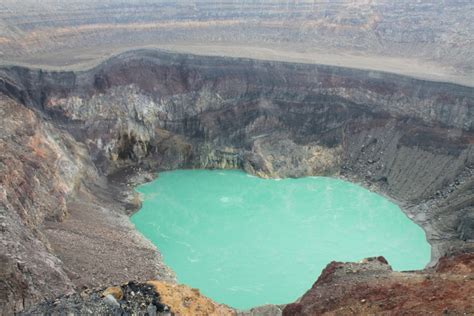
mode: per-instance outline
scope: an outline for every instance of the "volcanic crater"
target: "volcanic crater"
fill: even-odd
[[[157,279],[173,283],[176,276],[162,261],[158,250],[136,232],[128,217],[140,207],[140,198],[132,187],[151,180],[156,172],[181,168],[238,169],[260,177],[298,177],[322,175],[347,179],[386,196],[398,204],[410,219],[422,227],[432,248],[432,262],[424,271],[393,273],[384,258],[370,259],[362,263],[330,263],[308,294],[288,306],[265,306],[267,312],[289,314],[314,314],[333,311],[358,313],[408,310],[473,312],[474,192],[474,91],[470,86],[424,80],[382,72],[321,65],[222,57],[210,57],[141,49],[119,54],[90,69],[81,71],[57,71],[11,66],[0,68],[1,164],[2,228],[4,296],[6,311],[20,311],[37,303],[78,289],[123,283],[133,279],[143,281]],[[452,297],[458,297],[458,303],[444,303]]]

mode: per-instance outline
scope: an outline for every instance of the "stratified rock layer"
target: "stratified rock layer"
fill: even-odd
[[[297,177],[311,175],[340,176],[359,182],[396,200],[410,217],[424,228],[433,249],[433,259],[459,252],[473,250],[472,234],[474,145],[474,88],[451,84],[424,81],[390,74],[324,66],[170,54],[153,51],[134,51],[117,56],[91,70],[79,72],[54,72],[14,67],[0,69],[0,90],[4,121],[1,144],[6,150],[2,152],[2,220],[10,233],[2,235],[8,280],[14,280],[3,287],[9,310],[20,309],[43,297],[49,297],[74,287],[121,283],[131,279],[173,279],[172,274],[163,266],[155,249],[134,232],[125,216],[139,207],[139,201],[128,186],[149,179],[148,172],[180,168],[239,168],[263,177]],[[28,277],[36,256],[50,256],[51,260],[37,276]],[[31,259],[18,258],[19,246],[25,254],[36,253]],[[48,283],[54,273],[60,276],[57,283]],[[42,246],[32,249],[31,242]]]
[[[61,67],[89,66],[104,58],[127,49],[141,47],[156,47],[189,53],[204,53],[222,56],[244,57],[337,65],[359,68],[390,71],[425,78],[473,85],[474,44],[471,35],[474,31],[472,20],[474,6],[471,0],[455,0],[445,1],[431,0],[417,1],[407,0],[389,1],[385,0],[295,1],[179,1],[89,0],[3,0],[0,9],[0,63],[20,63]]]

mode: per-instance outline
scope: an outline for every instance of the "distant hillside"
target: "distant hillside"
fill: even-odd
[[[338,1],[218,1],[181,1],[177,3],[161,1],[111,0],[99,1],[59,0],[3,0],[0,6],[0,51],[2,63],[13,63],[56,67],[89,66],[117,52],[138,47],[157,47],[192,53],[259,58],[329,64],[389,71],[431,79],[474,85],[474,22],[474,2],[469,0],[427,1],[344,0]]]

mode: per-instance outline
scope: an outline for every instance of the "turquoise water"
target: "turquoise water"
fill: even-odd
[[[354,184],[336,179],[324,177],[310,177],[297,179],[269,180],[257,178],[240,171],[177,170],[161,173],[155,181],[141,186],[137,190],[143,194],[144,201],[142,209],[131,218],[139,231],[156,245],[163,255],[165,263],[175,271],[179,282],[200,289],[202,293],[218,302],[242,309],[269,303],[278,304],[292,302],[312,286],[323,268],[331,261],[357,261],[366,257],[384,255],[395,270],[422,269],[430,259],[430,249],[422,229],[409,220],[397,206],[383,197]]]

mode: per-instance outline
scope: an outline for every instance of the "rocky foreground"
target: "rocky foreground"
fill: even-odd
[[[441,259],[435,268],[422,271],[410,272],[394,272],[383,257],[365,259],[362,263],[347,263],[333,262],[327,266],[313,287],[300,298],[298,302],[287,305],[283,311],[283,315],[439,315],[443,314],[452,315],[469,315],[474,314],[474,255],[470,253]]]
[[[105,288],[93,289],[88,289],[81,292],[68,295],[64,295],[53,300],[44,302],[22,313],[23,315],[36,314],[62,315],[71,313],[75,315],[151,315],[232,315],[236,313],[226,306],[217,304],[200,294],[199,290],[190,288],[185,286],[157,281],[150,281],[145,283],[131,282],[122,285]]]
[[[474,245],[474,89],[466,86],[426,81],[385,73],[324,66],[225,58],[215,58],[142,50],[121,54],[88,71],[51,71],[14,67],[0,68],[0,153],[1,269],[0,298],[4,314],[54,306],[55,298],[62,295],[57,306],[66,308],[69,301],[101,308],[142,308],[143,300],[136,304],[129,300],[127,289],[122,289],[123,298],[111,303],[101,294],[107,286],[124,286],[133,279],[141,289],[149,279],[175,284],[174,274],[163,263],[157,249],[135,231],[128,218],[140,205],[139,197],[132,186],[149,180],[156,171],[180,168],[238,168],[263,177],[297,177],[313,175],[338,176],[357,182],[394,200],[410,218],[423,228],[432,247],[433,266],[441,258],[436,267],[417,272],[392,272],[382,259],[359,264],[330,264],[313,288],[297,302],[286,306],[283,313],[295,314],[389,312],[409,311],[467,313],[472,312],[472,268]],[[156,309],[177,306],[163,300],[168,290],[155,287],[153,293],[147,290],[146,309],[156,296]],[[279,313],[283,307],[267,306],[253,313]],[[187,293],[185,288],[178,287],[178,293]],[[45,299],[50,303],[34,306]]]
[[[242,312],[215,303],[201,295],[197,289],[191,289],[185,286],[156,281],[144,283],[129,282],[120,286],[98,289],[88,289],[81,292],[62,296],[38,305],[21,314],[38,314],[61,315],[70,313],[84,315],[112,314],[117,315],[235,315],[243,316],[254,315],[364,315],[372,314],[397,315],[405,314],[414,315],[474,315],[474,254],[464,254],[441,259],[435,268],[424,271],[410,272],[393,272],[384,257],[366,259],[360,263],[350,263],[332,262],[324,270],[312,288],[295,303],[281,306],[270,305],[258,307],[248,311]]]

